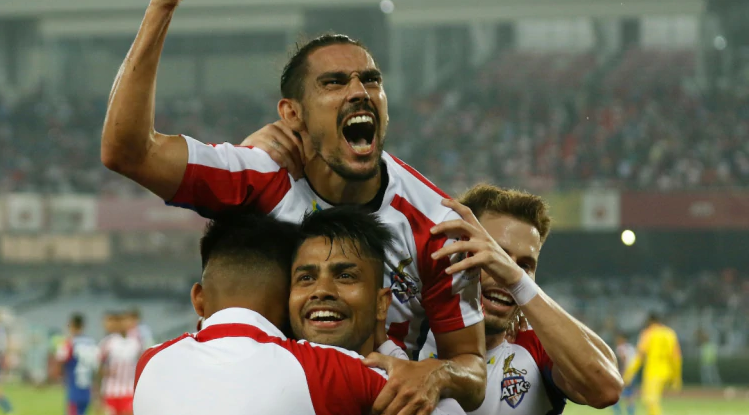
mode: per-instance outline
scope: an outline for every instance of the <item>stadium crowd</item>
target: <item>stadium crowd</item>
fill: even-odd
[[[749,102],[743,92],[736,90],[704,95],[690,84],[683,55],[675,54],[676,65],[661,65],[629,84],[619,80],[628,74],[628,68],[641,62],[626,55],[615,69],[596,76],[604,67],[583,55],[545,78],[534,77],[534,68],[549,66],[548,59],[532,60],[526,55],[509,53],[497,63],[492,61],[459,86],[448,85],[429,95],[415,98],[392,111],[388,148],[450,193],[457,193],[480,180],[537,191],[591,186],[665,190],[749,185]],[[0,98],[0,191],[82,192],[109,195],[136,194],[144,190],[106,170],[100,163],[98,142],[106,106],[106,98],[50,97],[40,92],[11,103]],[[238,143],[249,134],[276,119],[275,97],[209,96],[160,101],[156,114],[156,128],[160,131],[189,134],[204,141]]]

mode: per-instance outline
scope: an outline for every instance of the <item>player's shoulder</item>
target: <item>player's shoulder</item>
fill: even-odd
[[[526,348],[529,347],[542,347],[540,341],[538,337],[533,329],[527,329],[529,330],[519,331],[516,336],[515,341],[512,345],[519,346]]]
[[[336,361],[342,365],[349,368],[362,369],[363,365],[361,361],[364,357],[356,352],[349,350],[340,347],[309,342],[305,340],[301,340],[296,342],[299,347],[307,349],[317,357],[330,358],[335,358]],[[387,379],[387,375],[386,372],[378,368],[369,368],[369,370]],[[326,361],[329,359],[323,359]]]
[[[400,210],[408,209],[426,217],[434,223],[442,222],[452,212],[457,217],[457,213],[442,205],[442,200],[451,197],[411,166],[389,153],[383,151],[383,159],[386,163],[390,180],[395,190],[395,197],[393,201],[393,206]]]

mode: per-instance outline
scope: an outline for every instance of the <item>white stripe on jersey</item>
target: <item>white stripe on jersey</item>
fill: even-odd
[[[183,136],[188,144],[188,164],[200,165],[233,172],[238,172],[250,169],[261,173],[276,172],[281,168],[270,157],[267,153],[259,149],[246,147],[238,147],[228,143],[220,144],[215,146],[204,144],[188,136]]]

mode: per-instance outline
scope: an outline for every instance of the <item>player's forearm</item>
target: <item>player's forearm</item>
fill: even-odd
[[[175,8],[161,6],[149,5],[135,40],[120,68],[111,91],[102,136],[102,144],[101,153],[102,161],[110,170],[121,171],[125,168],[139,165],[146,158],[154,133],[155,92],[157,70],[167,31]]]
[[[622,380],[617,368],[615,354],[598,335],[567,313],[551,298],[539,290],[538,295],[521,308],[523,312],[553,362],[555,367],[573,390],[581,394],[590,406],[603,407],[616,403],[622,390]]]
[[[443,361],[440,369],[442,398],[452,398],[459,402],[461,406],[466,412],[473,411],[479,408],[484,400],[486,385],[486,379],[487,375],[485,362],[483,357],[471,354],[463,354]]]

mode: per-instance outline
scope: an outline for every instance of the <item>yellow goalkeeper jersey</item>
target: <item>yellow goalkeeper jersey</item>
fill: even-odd
[[[681,352],[676,333],[672,329],[661,324],[652,324],[641,333],[637,348],[638,352],[638,358],[636,362],[632,362],[625,375],[625,378],[632,377],[638,368],[632,366],[639,366],[641,362],[643,366],[643,378],[658,378],[670,380],[681,380],[681,362],[682,364]]]

